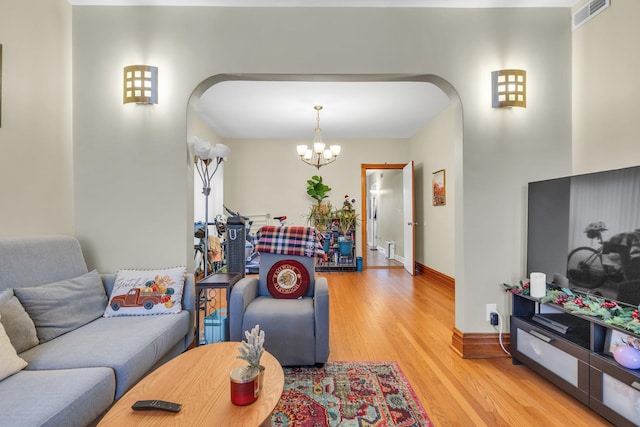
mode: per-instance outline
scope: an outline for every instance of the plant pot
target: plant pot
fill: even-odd
[[[231,400],[233,404],[242,406],[250,404],[256,401],[259,395],[260,387],[259,381],[260,379],[260,370],[247,366],[234,369],[230,374],[230,383]]]
[[[353,241],[351,240],[341,240],[337,243],[339,243],[339,247],[340,255],[343,256],[350,256],[352,253]]]

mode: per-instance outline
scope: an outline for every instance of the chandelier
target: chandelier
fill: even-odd
[[[317,124],[315,130],[313,143],[311,149],[306,145],[297,145],[297,152],[303,162],[313,166],[318,169],[335,161],[340,153],[341,149],[340,145],[332,145],[327,148],[322,138],[320,123],[320,112],[323,108],[320,104],[313,107],[315,108],[317,115]]]

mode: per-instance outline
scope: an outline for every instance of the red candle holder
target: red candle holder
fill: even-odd
[[[239,367],[230,372],[230,393],[232,403],[236,405],[247,405],[256,401],[258,397],[260,389],[259,384],[259,371],[257,369],[248,376],[246,374],[250,367]]]

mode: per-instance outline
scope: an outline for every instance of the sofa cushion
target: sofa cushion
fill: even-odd
[[[307,361],[315,359],[315,321],[314,302],[313,298],[306,297],[294,300],[288,299],[279,299],[263,296],[255,299],[248,305],[243,318],[243,331],[249,330],[256,325],[260,325],[260,329],[265,331],[265,350],[272,354],[283,366],[303,365],[308,363]]]
[[[39,341],[43,343],[86,324],[99,317],[103,314],[107,299],[101,279],[98,273],[94,270],[79,277],[34,287],[15,288],[14,292],[35,324]]]
[[[0,312],[1,322],[11,342],[17,353],[20,353],[38,344],[39,342],[35,326],[28,314],[15,295],[11,288],[0,293]]]
[[[86,426],[91,425],[112,403],[115,390],[114,370],[105,367],[58,370],[30,371],[24,370],[0,382],[0,401],[3,408],[0,412],[0,426],[24,427],[43,426],[51,427]]]
[[[8,337],[1,322],[0,324],[0,381],[14,374],[27,366],[27,362],[18,356]]]
[[[117,382],[116,399],[142,378],[167,352],[179,343],[182,344],[189,329],[190,315],[188,311],[183,311],[175,315],[167,316],[127,316],[108,318],[101,317],[82,327],[60,336],[54,340],[37,346],[19,355],[29,363],[26,369],[31,370],[54,369],[65,369],[77,367],[95,367],[102,366],[112,368],[115,372]]]
[[[79,242],[72,236],[32,236],[28,237],[0,237],[0,290],[28,286],[37,286],[79,276],[86,273],[87,269]]]
[[[117,272],[114,286],[107,306],[103,313],[105,317],[150,315],[159,314],[172,314],[179,313],[182,309],[182,298],[186,271],[186,267],[176,267],[158,270],[134,270],[122,269]]]

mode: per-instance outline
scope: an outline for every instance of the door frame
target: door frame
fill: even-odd
[[[367,214],[366,205],[367,207],[368,194],[366,184],[366,176],[367,170],[375,170],[379,169],[394,170],[398,170],[402,171],[407,164],[408,163],[401,163],[391,164],[386,163],[382,164],[361,164],[361,210],[362,214],[361,227],[361,244],[363,269],[367,269]],[[371,268],[386,269],[399,269],[405,267],[401,265],[399,266],[377,266]]]

